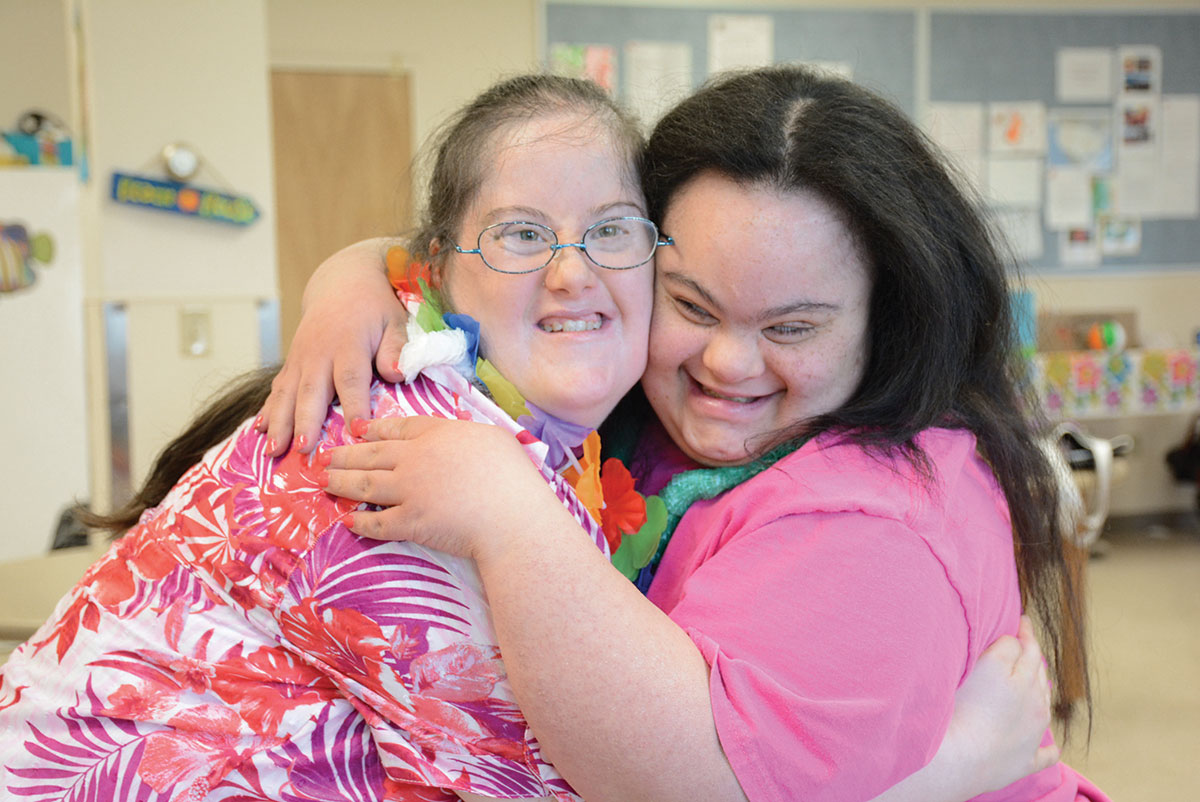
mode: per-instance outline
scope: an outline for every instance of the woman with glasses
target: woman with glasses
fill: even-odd
[[[455,798],[578,798],[539,751],[508,682],[480,577],[472,561],[412,544],[369,541],[350,532],[358,505],[324,493],[326,450],[314,459],[295,450],[278,460],[249,417],[266,396],[271,374],[259,374],[232,390],[165,450],[137,500],[102,522],[122,536],[0,673],[0,785],[6,798],[50,799],[443,800]],[[603,561],[619,555],[624,535],[658,533],[620,464],[599,465],[595,429],[644,372],[652,295],[651,258],[668,243],[647,218],[634,164],[643,144],[637,130],[598,88],[584,82],[533,76],[501,83],[459,113],[442,138],[431,184],[427,222],[412,246],[424,266],[399,284],[410,315],[405,384],[372,383],[369,401],[380,418],[454,418],[486,425],[521,450],[516,476],[529,466]],[[1027,634],[1024,646],[1003,642],[964,701],[967,726],[939,755],[951,765],[921,775],[898,799],[955,799],[1024,767],[1033,754],[1041,705],[1039,652]],[[349,442],[359,428],[334,405],[314,439],[323,448]],[[719,758],[696,767],[695,781],[714,788],[733,779]],[[469,508],[469,490],[452,470],[427,477],[454,489]],[[503,494],[513,468],[497,466],[486,480]],[[976,748],[979,738],[1006,751],[999,757]],[[491,510],[476,507],[470,514],[487,529]],[[476,459],[468,450],[452,457],[463,469]],[[1013,732],[989,733],[997,721],[1015,725]]]
[[[673,244],[659,250],[649,359],[641,387],[605,429],[625,437],[640,490],[661,497],[669,513],[667,535],[638,579],[646,597],[591,553],[501,437],[465,423],[419,420],[373,422],[366,443],[333,451],[329,490],[390,507],[356,518],[354,530],[376,538],[402,537],[477,559],[517,697],[545,748],[586,797],[704,798],[685,785],[700,738],[714,731],[743,793],[751,799],[863,799],[922,765],[942,734],[959,683],[990,639],[1015,632],[1024,605],[1041,620],[1058,686],[1084,656],[1078,589],[1064,563],[1066,524],[1059,520],[1055,479],[1035,438],[1014,355],[1004,264],[981,217],[916,128],[890,103],[848,82],[785,66],[719,78],[666,114],[650,138],[642,172],[649,213]],[[295,400],[296,381],[327,388],[329,358],[310,352],[291,357],[265,425],[282,436],[294,420],[305,432],[322,392]],[[1057,762],[997,793],[996,800],[1105,799],[1087,780]],[[488,456],[464,493],[446,493],[424,469],[465,448]],[[357,391],[342,378],[369,361],[359,336],[325,345],[343,402]],[[353,249],[319,272],[314,286],[378,270]],[[364,300],[350,283],[317,303],[321,317]],[[395,371],[391,336],[372,327],[380,371]],[[485,535],[471,521],[485,507],[492,525]],[[499,493],[488,477],[505,476]]]

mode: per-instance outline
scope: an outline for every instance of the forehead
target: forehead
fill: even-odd
[[[687,183],[673,196],[665,214],[665,232],[675,238],[676,245],[662,254],[659,265],[676,270],[718,291],[723,288],[737,298],[781,301],[780,295],[820,298],[857,294],[871,283],[864,253],[841,212],[815,192],[782,190],[770,185],[739,182],[715,173],[704,173]]]
[[[607,114],[578,111],[558,111],[508,123],[499,127],[488,139],[478,155],[480,192],[498,179],[507,181],[511,172],[527,169],[535,162],[540,170],[550,170],[565,162],[588,161],[595,167],[614,170],[623,186],[636,189],[640,197],[640,178],[636,173],[631,143],[624,140],[616,126],[616,120]]]

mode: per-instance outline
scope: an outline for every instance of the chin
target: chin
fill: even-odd
[[[592,404],[576,402],[572,403],[556,403],[538,404],[539,407],[548,413],[564,421],[589,428],[597,428],[615,407],[615,403],[599,402]]]
[[[685,449],[685,453],[695,461],[707,467],[725,467],[743,464],[750,461],[751,456],[742,445],[728,446],[708,444],[698,447],[689,443]]]

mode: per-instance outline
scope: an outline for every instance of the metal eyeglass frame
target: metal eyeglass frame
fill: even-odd
[[[479,255],[486,266],[496,272],[511,275],[521,275],[537,272],[548,266],[558,251],[568,248],[579,248],[593,264],[608,270],[626,270],[636,268],[651,260],[659,247],[674,245],[673,237],[661,238],[661,233],[655,223],[647,218],[635,216],[620,216],[597,221],[585,230],[578,243],[559,243],[557,232],[548,226],[528,221],[502,221],[485,227],[477,238],[477,247],[473,249],[465,249],[455,243],[454,248],[457,253],[467,255]],[[489,263],[482,253],[482,238],[489,230],[508,225],[523,225],[534,226],[549,232],[555,241],[549,245],[549,254],[545,262],[537,268],[517,271],[503,270]],[[646,258],[636,264],[623,267],[611,267],[599,263],[589,253],[584,242],[591,231],[603,225],[623,220],[635,220],[649,224],[655,233],[654,244]]]

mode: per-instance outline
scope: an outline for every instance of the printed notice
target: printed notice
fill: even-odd
[[[1056,54],[1056,97],[1061,102],[1109,102],[1113,99],[1114,50],[1109,48],[1060,48]]]

